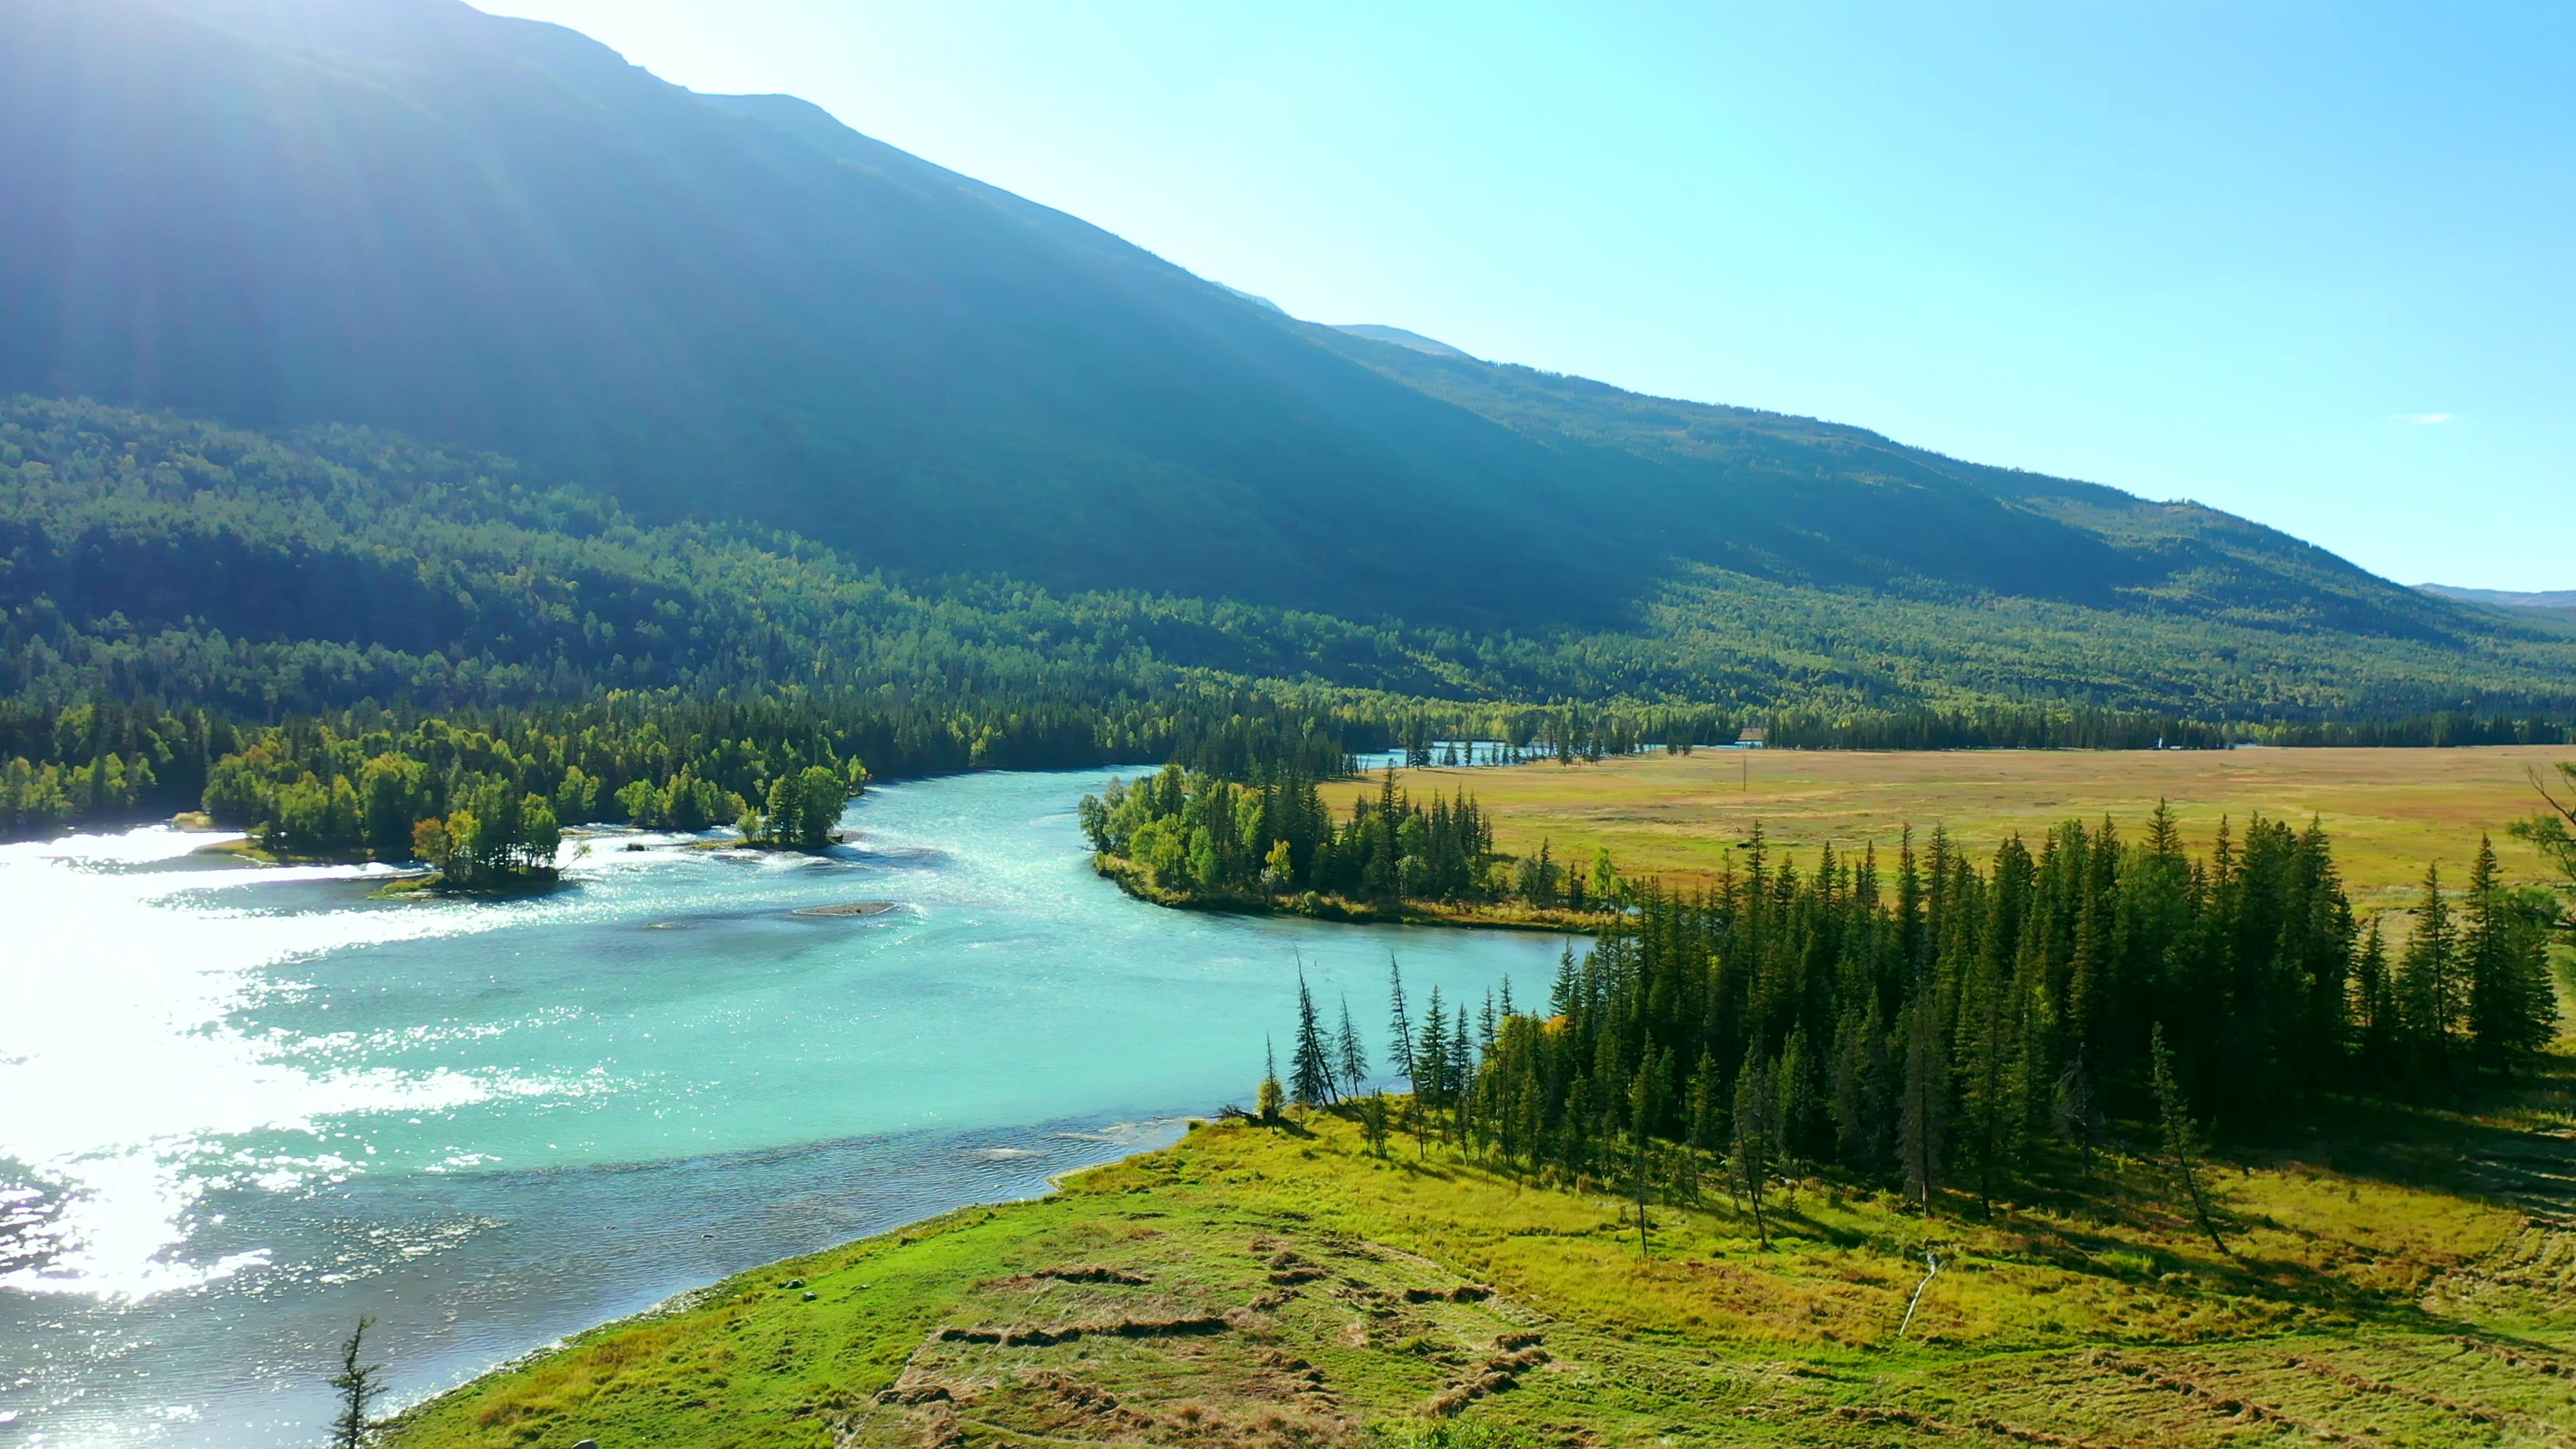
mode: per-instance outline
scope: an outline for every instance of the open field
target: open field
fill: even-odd
[[[977,1209],[741,1276],[662,1313],[607,1328],[427,1405],[393,1435],[395,1449],[512,1449],[526,1445],[678,1446],[1403,1445],[1773,1444],[1878,1446],[2563,1445],[2576,1441],[2576,1229],[2563,1200],[2576,1168],[2561,1091],[2520,1112],[2485,1120],[2399,1111],[2330,1124],[2338,1149],[2261,1156],[2221,1175],[2242,1234],[2223,1259],[2172,1213],[2152,1171],[2128,1162],[2087,1181],[2070,1172],[1986,1224],[1957,1201],[1928,1221],[1882,1195],[1805,1182],[1782,1207],[1768,1251],[1712,1183],[1695,1202],[1677,1181],[1650,1214],[1652,1257],[1641,1257],[1631,1209],[1607,1194],[1538,1186],[1400,1136],[1377,1158],[1350,1123],[1325,1113],[1290,1131],[1234,1123],[1197,1128],[1177,1147],[1081,1175],[1048,1200]],[[1943,1260],[1908,1332],[1898,1334],[1930,1248]]]
[[[2135,752],[2050,751],[1850,752],[1703,750],[1688,756],[1647,755],[1582,765],[1400,771],[1399,784],[1412,790],[1468,788],[1495,817],[1499,849],[1516,854],[1535,850],[1544,837],[1560,858],[1587,862],[1595,846],[1607,846],[1621,873],[1688,889],[1706,881],[1756,820],[1773,841],[1809,858],[1827,840],[1840,849],[1873,842],[1888,856],[1907,823],[1922,837],[1938,823],[1981,856],[2016,830],[2031,839],[2064,818],[2110,816],[2132,838],[2159,797],[2170,801],[2196,850],[2205,848],[2221,817],[2322,818],[2357,905],[2366,910],[2400,904],[2419,886],[2428,862],[2440,861],[2447,880],[2463,879],[2481,831],[2493,833],[2508,876],[2532,882],[2554,878],[2542,860],[2504,832],[2538,805],[2526,774],[2576,754],[2560,746],[2467,749],[2332,749]],[[1327,801],[1343,809],[1355,785],[1332,788]]]

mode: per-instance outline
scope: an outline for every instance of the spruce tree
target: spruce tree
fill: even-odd
[[[1929,1217],[1940,1190],[1946,1129],[1949,1070],[1937,1016],[1929,1000],[1918,999],[1904,1015],[1905,1059],[1900,1105],[1899,1147],[1908,1195],[1914,1197],[1920,1210]]]
[[[1362,1124],[1366,1140],[1372,1154],[1381,1158],[1386,1157],[1390,1117],[1388,1101],[1383,1089],[1372,1093],[1362,1104]]]
[[[2083,1046],[2079,1045],[2059,1075],[2052,1094],[2052,1115],[2059,1136],[2078,1150],[2082,1175],[2089,1180],[2093,1170],[2093,1152],[2102,1129],[2101,1110]]]
[[[1409,1088],[1413,1085],[1413,1065],[1415,1053],[1414,1035],[1408,1012],[1408,1005],[1396,957],[1390,951],[1390,979],[1391,1011],[1388,1068],[1395,1074],[1404,1077]]]
[[[2511,1072],[2547,1046],[2555,1028],[2556,1004],[2545,964],[2546,939],[2534,912],[2503,886],[2491,841],[2483,839],[2467,889],[2467,925],[2461,943],[2467,1025],[2477,1065],[2489,1072]]]
[[[1426,1109],[1436,1109],[1445,1105],[1444,1090],[1449,1077],[1449,1060],[1445,1008],[1436,983],[1430,993],[1423,1023],[1416,1035],[1414,1051],[1409,1075],[1416,1100]]]
[[[1641,1259],[1650,1255],[1648,1214],[1650,1146],[1649,1141],[1658,1096],[1651,1065],[1640,1069],[1629,1093],[1631,1182]]]
[[[1769,1246],[1765,1195],[1774,1162],[1778,1124],[1778,1106],[1774,1090],[1775,1066],[1749,1057],[1739,1075],[1733,1103],[1733,1163],[1736,1181],[1754,1218],[1759,1242],[1766,1251]]]
[[[1579,978],[1571,943],[1569,940],[1561,949],[1560,958],[1550,997],[1550,1016],[1570,1019],[1576,1011],[1579,999]]]
[[[1357,1096],[1369,1073],[1369,1062],[1351,1016],[1346,993],[1342,998],[1335,1053],[1337,1068],[1348,1094]]]
[[[1276,1074],[1275,1051],[1271,1037],[1265,1033],[1265,1063],[1263,1076],[1257,1088],[1257,1118],[1265,1124],[1276,1124],[1281,1118],[1285,1094]]]
[[[2381,922],[2375,919],[2369,924],[2354,969],[2354,998],[2353,1021],[2363,1084],[2370,1088],[2381,1088],[2395,1067],[2402,1027],[2396,988],[2392,978]]]
[[[1447,1061],[1448,1074],[1443,1087],[1443,1103],[1451,1109],[1449,1129],[1453,1141],[1463,1139],[1468,1129],[1467,1112],[1469,1107],[1468,1088],[1472,1081],[1476,1062],[1473,1043],[1469,1035],[1469,1020],[1466,1008],[1462,1003],[1456,1008]]]
[[[2221,1234],[2217,1206],[2202,1171],[2199,1130],[2189,1113],[2188,1103],[2175,1076],[2171,1055],[2166,1046],[2162,1024],[2158,1021],[2151,1030],[2151,1083],[2158,1109],[2164,1148],[2178,1191],[2195,1220],[2223,1256],[2234,1256]]]
[[[2421,1069],[2436,1077],[2447,1077],[2454,1062],[2455,1042],[2465,1015],[2456,926],[2435,865],[2428,868],[2424,886],[2425,894],[2401,963],[2401,1008],[2408,1040]]]
[[[1298,1003],[1299,1019],[1289,1087],[1291,1098],[1298,1105],[1310,1109],[1331,1104],[1337,1098],[1333,1069],[1318,1015],[1301,968],[1298,973]]]
[[[1692,1075],[1688,1089],[1685,1165],[1687,1193],[1695,1200],[1698,1195],[1698,1179],[1702,1158],[1715,1152],[1719,1141],[1721,1104],[1719,1099],[1720,1085],[1714,1058],[1704,1050]]]
[[[381,1378],[384,1365],[362,1363],[364,1338],[375,1322],[371,1317],[361,1317],[341,1348],[341,1369],[328,1383],[337,1392],[341,1408],[332,1425],[334,1449],[359,1449],[374,1436],[377,1424],[371,1413],[374,1404],[385,1391]]]

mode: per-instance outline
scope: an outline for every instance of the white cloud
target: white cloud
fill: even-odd
[[[2403,413],[2390,415],[2393,420],[2415,425],[2429,425],[2446,423],[2454,419],[2454,414],[2446,412],[2436,413]]]

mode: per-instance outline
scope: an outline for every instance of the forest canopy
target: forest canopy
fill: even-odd
[[[794,536],[704,523],[646,525],[600,494],[546,482],[507,462],[345,427],[274,436],[90,403],[0,402],[0,834],[20,835],[194,808],[221,760],[272,728],[346,741],[442,719],[464,730],[572,735],[613,722],[727,709],[828,719],[838,755],[883,778],[982,767],[1184,763],[1243,784],[1261,759],[1295,752],[1309,780],[1330,779],[1354,750],[1482,738],[1568,760],[1639,748],[1727,743],[1757,726],[1778,746],[1827,748],[2188,747],[2236,741],[2413,745],[2565,741],[2576,710],[2547,630],[2493,630],[2468,646],[2267,631],[2221,639],[2206,619],[2090,621],[1981,606],[1972,626],[1933,603],[1756,586],[1683,600],[1624,632],[1491,636],[1144,593],[1057,594],[995,578],[894,578]],[[717,760],[649,778],[620,775],[586,814],[661,823],[726,824],[769,804],[770,776],[731,777]],[[253,813],[289,837],[350,838],[336,779],[361,798],[362,772],[310,758]],[[2126,651],[2122,666],[2079,665],[2088,682],[2036,700],[1985,645],[1951,659],[1965,637],[2012,642],[2012,669],[2045,672],[2058,649]]]

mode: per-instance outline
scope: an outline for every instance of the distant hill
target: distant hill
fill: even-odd
[[[645,527],[703,518],[810,538],[851,570],[887,569],[911,580],[1012,579],[1058,591],[1221,601],[1406,631],[1443,686],[1795,692],[1812,697],[2187,698],[2210,710],[2391,708],[2568,694],[2568,636],[2399,587],[2276,531],[2211,510],[1932,455],[1851,426],[1665,400],[1471,357],[1396,329],[1316,327],[1171,265],[1093,226],[883,145],[788,96],[702,97],[665,84],[576,33],[427,0],[14,0],[0,20],[0,394],[95,398],[277,432],[352,423],[519,461],[534,477],[603,494]]]
[[[1470,356],[1461,350],[1431,338],[1400,328],[1375,324],[1341,324],[1335,329],[1350,335],[1393,344],[1435,356],[1465,358]]]
[[[2576,590],[2540,592],[2519,592],[2458,587],[2424,582],[2416,586],[2422,592],[2453,600],[2522,609],[2576,609]]]

